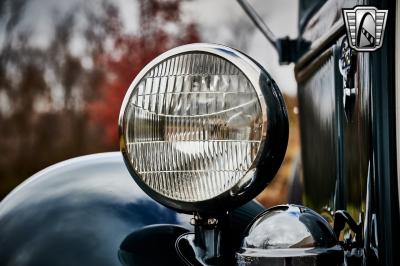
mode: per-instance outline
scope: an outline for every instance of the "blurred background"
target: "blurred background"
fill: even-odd
[[[299,146],[296,88],[292,65],[279,66],[277,54],[265,38],[254,26],[235,0],[71,0],[67,1],[49,0],[1,0],[0,5],[0,200],[16,186],[36,172],[52,164],[76,156],[99,152],[118,150],[117,121],[119,110],[124,94],[135,76],[145,64],[164,51],[183,44],[197,42],[209,42],[227,45],[247,53],[264,66],[275,80],[284,94],[289,113],[290,125],[289,147],[283,165],[274,180],[257,198],[266,206],[288,202],[288,185],[294,162],[298,160]],[[298,30],[298,0],[248,0],[278,37],[288,36],[296,38]]]

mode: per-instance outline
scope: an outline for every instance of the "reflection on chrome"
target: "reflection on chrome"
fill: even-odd
[[[287,215],[287,213],[281,212],[268,214],[257,224],[253,225],[254,229],[250,235],[245,240],[246,247],[254,247],[266,249],[271,248],[284,248],[309,247],[314,245],[314,239],[304,224],[300,222],[296,216]]]

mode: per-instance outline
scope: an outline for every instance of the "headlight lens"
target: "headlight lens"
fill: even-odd
[[[120,117],[121,148],[129,169],[133,171],[140,186],[165,199],[188,204],[214,199],[253,178],[266,136],[267,128],[266,105],[261,91],[256,89],[245,73],[234,62],[244,60],[228,54],[224,58],[223,53],[212,52],[222,48],[225,53],[235,51],[226,47],[214,45],[203,45],[203,49],[199,49],[199,44],[176,48],[157,58],[144,69],[133,82],[125,98]],[[226,58],[233,57],[232,61]]]
[[[125,132],[127,150],[131,164],[144,183],[157,192],[169,198],[184,201],[200,201],[213,198],[230,189],[243,177],[253,164],[259,150],[263,124],[261,108],[256,92],[247,78],[236,66],[224,59],[217,56],[198,52],[179,55],[169,58],[151,69],[140,81],[134,89],[125,114],[128,125]]]

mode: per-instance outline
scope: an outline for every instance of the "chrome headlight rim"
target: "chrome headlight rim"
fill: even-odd
[[[132,177],[142,190],[155,200],[164,205],[181,212],[188,213],[217,213],[221,211],[229,210],[237,207],[252,199],[260,193],[273,178],[280,166],[286,151],[288,136],[288,121],[286,108],[283,97],[276,84],[264,69],[258,63],[248,56],[236,50],[226,46],[216,44],[202,43],[195,43],[177,47],[167,51],[154,59],[143,68],[135,78],[131,84],[124,98],[119,116],[119,136],[120,148],[126,165]],[[246,77],[252,85],[257,95],[262,114],[262,127],[261,140],[258,153],[251,166],[243,177],[247,175],[251,171],[252,178],[243,183],[241,181],[243,178],[232,188],[225,192],[213,198],[201,201],[195,201],[189,202],[172,199],[161,194],[151,188],[143,182],[131,163],[129,157],[127,150],[127,141],[124,134],[126,128],[126,124],[124,120],[124,115],[133,93],[136,87],[151,69],[172,57],[192,53],[199,53],[210,54],[226,60],[238,68]]]

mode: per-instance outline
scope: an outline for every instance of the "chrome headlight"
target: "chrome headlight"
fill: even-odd
[[[286,149],[288,131],[286,111],[282,97],[277,87],[264,70],[248,57],[237,51],[224,46],[207,44],[190,44],[173,49],[159,56],[146,66],[134,80],[125,97],[120,114],[120,145],[127,165],[137,183],[151,196],[167,206],[187,212],[198,211],[214,211],[233,207],[253,197],[262,190],[271,179],[279,167]]]

